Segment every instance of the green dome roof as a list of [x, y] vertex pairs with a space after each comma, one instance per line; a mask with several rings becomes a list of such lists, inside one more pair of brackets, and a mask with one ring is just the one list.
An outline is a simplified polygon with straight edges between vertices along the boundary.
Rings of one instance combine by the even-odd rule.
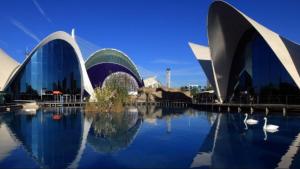
[[115, 49], [102, 49], [92, 54], [88, 59], [85, 64], [86, 68], [88, 69], [96, 65], [103, 63], [111, 63], [118, 64], [130, 70], [137, 78], [141, 80], [141, 77], [135, 65], [134, 64], [127, 55], [122, 52]]

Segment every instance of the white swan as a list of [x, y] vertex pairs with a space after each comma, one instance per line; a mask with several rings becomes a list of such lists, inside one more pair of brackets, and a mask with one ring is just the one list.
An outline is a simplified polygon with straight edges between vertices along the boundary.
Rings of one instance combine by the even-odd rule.
[[250, 125], [254, 125], [258, 123], [258, 121], [253, 119], [246, 119], [248, 118], [248, 114], [246, 112], [244, 122], [245, 122]]
[[268, 126], [267, 123], [267, 119], [268, 118], [264, 117], [265, 122], [264, 123], [263, 129], [268, 132], [272, 132], [270, 133], [277, 132], [279, 127], [280, 126], [269, 124]]

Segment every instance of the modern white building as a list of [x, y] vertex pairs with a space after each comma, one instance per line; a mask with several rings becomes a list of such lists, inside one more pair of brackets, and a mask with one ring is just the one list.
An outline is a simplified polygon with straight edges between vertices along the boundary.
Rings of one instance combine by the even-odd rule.
[[[9, 76], [13, 72], [13, 74], [5, 84], [4, 89], [12, 98], [10, 99], [38, 99], [44, 91], [58, 91], [71, 96], [78, 97], [78, 99], [82, 99], [86, 95], [93, 96], [93, 88], [88, 77], [81, 52], [74, 38], [66, 32], [59, 31], [50, 35], [44, 39], [33, 49], [25, 60], [20, 66], [16, 63], [7, 57], [4, 64], [11, 65], [8, 74]], [[16, 71], [12, 71], [17, 68], [18, 67]]]
[[210, 83], [213, 87], [217, 95], [220, 102], [236, 102], [242, 98], [259, 103], [300, 103], [300, 77], [299, 73], [300, 69], [300, 48], [298, 44], [292, 42], [270, 30], [252, 19], [229, 4], [223, 1], [214, 1], [211, 5], [209, 9], [207, 24], [208, 32], [209, 47], [198, 45], [193, 43], [189, 43], [190, 46], [203, 69]]

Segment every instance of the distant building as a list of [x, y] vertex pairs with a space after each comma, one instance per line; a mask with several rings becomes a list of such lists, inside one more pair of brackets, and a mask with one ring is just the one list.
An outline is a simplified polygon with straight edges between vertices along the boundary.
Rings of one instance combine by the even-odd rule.
[[188, 90], [192, 90], [194, 88], [201, 90], [201, 86], [196, 84], [190, 84], [186, 86], [190, 89]]
[[196, 84], [188, 84], [190, 85], [182, 86], [181, 89], [183, 91], [191, 91], [193, 89], [197, 89], [197, 90], [201, 91], [201, 86]]
[[166, 87], [169, 88], [171, 87], [171, 70], [172, 69], [168, 68], [166, 70]]
[[144, 86], [150, 88], [157, 88], [163, 86], [160, 84], [162, 83], [158, 81], [156, 76], [154, 76], [144, 79]]

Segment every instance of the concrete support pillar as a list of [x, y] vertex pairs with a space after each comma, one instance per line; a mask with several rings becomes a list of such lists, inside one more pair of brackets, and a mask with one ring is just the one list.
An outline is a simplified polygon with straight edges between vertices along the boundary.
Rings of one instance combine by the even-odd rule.
[[250, 113], [252, 114], [254, 111], [253, 107], [250, 107]]
[[265, 112], [267, 116], [269, 112], [269, 108], [267, 107], [266, 106], [265, 111]]
[[238, 108], [238, 112], [240, 113], [241, 112], [241, 108], [239, 106]]
[[283, 116], [286, 116], [286, 107], [283, 107]]

